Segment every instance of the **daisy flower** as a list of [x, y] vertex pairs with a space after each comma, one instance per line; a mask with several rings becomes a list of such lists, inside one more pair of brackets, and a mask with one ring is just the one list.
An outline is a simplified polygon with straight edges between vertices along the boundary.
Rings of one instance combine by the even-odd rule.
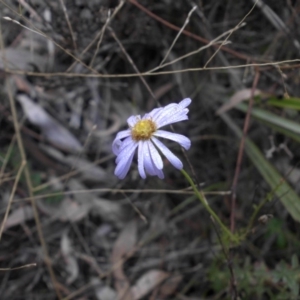
[[179, 143], [184, 149], [188, 150], [191, 145], [191, 141], [186, 137], [182, 135], [159, 129], [164, 126], [188, 119], [187, 114], [189, 110], [186, 108], [191, 103], [191, 99], [187, 98], [178, 103], [173, 103], [161, 108], [157, 108], [146, 114], [142, 118], [140, 115], [128, 117], [127, 121], [129, 129], [119, 132], [113, 142], [112, 147], [113, 153], [117, 156], [116, 161], [117, 166], [114, 173], [119, 179], [123, 179], [127, 175], [135, 153], [137, 148], [138, 162], [138, 170], [141, 177], [145, 179], [147, 174], [161, 178], [164, 178], [163, 170], [163, 163], [160, 152], [166, 157], [175, 168], [179, 169], [183, 169], [183, 163], [157, 138], [165, 138]]

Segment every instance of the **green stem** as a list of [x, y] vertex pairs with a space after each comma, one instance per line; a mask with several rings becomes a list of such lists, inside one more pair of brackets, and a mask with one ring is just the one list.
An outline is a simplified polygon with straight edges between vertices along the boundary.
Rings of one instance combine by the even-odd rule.
[[186, 171], [182, 169], [181, 171], [182, 173], [185, 177], [192, 187], [196, 195], [205, 208], [210, 214], [213, 218], [219, 225], [222, 229], [228, 236], [233, 241], [237, 242], [238, 240], [238, 239], [223, 223], [217, 215], [210, 207], [207, 202], [202, 193], [199, 192], [193, 181]]
[[247, 227], [246, 231], [246, 235], [249, 233], [252, 228], [254, 223], [257, 218], [258, 214], [265, 205], [267, 202], [271, 201], [274, 196], [275, 195], [277, 190], [281, 185], [284, 181], [282, 178], [281, 180], [274, 189], [269, 193], [267, 195], [264, 199], [255, 209], [250, 219], [250, 221]]

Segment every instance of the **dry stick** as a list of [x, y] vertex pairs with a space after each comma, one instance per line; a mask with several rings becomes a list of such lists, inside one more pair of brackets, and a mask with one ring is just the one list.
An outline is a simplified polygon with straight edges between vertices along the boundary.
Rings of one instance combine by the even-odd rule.
[[143, 77], [133, 61], [128, 53], [121, 42], [117, 37], [115, 33], [111, 27], [108, 27], [109, 30], [111, 34], [121, 49], [123, 53], [126, 57], [129, 62], [135, 71], [137, 75], [140, 79], [150, 94], [153, 98], [155, 100], [159, 103], [156, 98], [153, 92], [146, 81]]
[[[9, 100], [13, 121], [16, 138], [22, 161], [22, 163], [24, 170], [25, 177], [32, 206], [35, 220], [38, 232], [39, 237], [45, 257], [45, 261], [57, 296], [59, 300], [63, 299], [62, 298], [60, 292], [57, 288], [55, 275], [53, 271], [49, 257], [47, 247], [43, 235], [41, 227], [37, 208], [36, 203], [34, 199], [33, 192], [32, 183], [29, 170], [26, 161], [26, 156], [24, 147], [20, 131], [20, 126], [18, 122], [17, 115], [16, 106], [13, 97], [12, 93], [12, 89], [8, 80], [7, 82], [7, 92]], [[2, 36], [2, 30], [0, 27], [0, 49], [4, 50], [4, 46]], [[5, 70], [6, 68], [6, 60], [3, 58]], [[4, 56], [5, 55], [5, 51], [3, 51]]]
[[[40, 77], [48, 77], [87, 78], [130, 78], [144, 76], [155, 76], [175, 74], [179, 73], [196, 72], [205, 72], [210, 70], [214, 70], [219, 71], [231, 69], [238, 69], [252, 67], [269, 67], [258, 69], [261, 71], [269, 70], [273, 67], [280, 65], [295, 63], [299, 63], [300, 59], [292, 59], [290, 60], [286, 60], [274, 62], [244, 64], [227, 66], [221, 66], [202, 68], [190, 68], [178, 70], [164, 71], [153, 73], [145, 72], [137, 74], [136, 73], [118, 74], [99, 74], [101, 73], [93, 74], [74, 73], [58, 72], [47, 73], [37, 72], [33, 72], [21, 70], [13, 70], [6, 67], [4, 71], [8, 74], [14, 74], [31, 76]], [[293, 65], [289, 65], [281, 66], [281, 69], [299, 68], [300, 64]]]
[[223, 43], [224, 46], [224, 40], [223, 42], [219, 41], [222, 37], [228, 34], [233, 31], [235, 31], [242, 27], [245, 24], [241, 24], [241, 25], [227, 31], [223, 33], [216, 38], [212, 40], [207, 44], [206, 45], [201, 47], [196, 50], [190, 52], [175, 59], [171, 61], [160, 65], [148, 71], [150, 73], [151, 71], [151, 73], [159, 69], [161, 69], [167, 66], [175, 63], [186, 58], [196, 54], [210, 47], [215, 44]]
[[230, 225], [231, 231], [234, 232], [235, 228], [235, 218], [236, 196], [236, 192], [238, 180], [240, 172], [241, 166], [244, 150], [245, 142], [247, 134], [249, 127], [251, 113], [254, 100], [254, 93], [256, 89], [258, 82], [260, 74], [258, 70], [256, 70], [256, 72], [251, 91], [251, 96], [249, 102], [249, 104], [246, 116], [244, 123], [243, 131], [243, 135], [240, 143], [238, 155], [236, 165], [232, 188], [231, 206]]
[[29, 264], [17, 267], [11, 268], [0, 268], [0, 271], [6, 271], [19, 270], [25, 268], [34, 267], [38, 264], [34, 263], [30, 263], [32, 264]]
[[[232, 265], [231, 255], [226, 253], [224, 246], [221, 239], [220, 239], [218, 231], [216, 230], [218, 236], [226, 259], [228, 263], [228, 268], [230, 272], [230, 288], [232, 296], [232, 299], [237, 299], [238, 295], [237, 288], [234, 271]], [[251, 13], [254, 9], [256, 5], [258, 0], [254, 3], [254, 4], [250, 10], [236, 26], [231, 31], [222, 43], [208, 60], [204, 66], [205, 69], [207, 66], [213, 59], [221, 49], [223, 46], [228, 40], [235, 30], [236, 30], [243, 24], [245, 20]], [[233, 214], [233, 219], [234, 217], [235, 203], [236, 194], [234, 197], [232, 194], [232, 199], [234, 199], [232, 202], [232, 209], [231, 213]], [[251, 98], [253, 98], [254, 91], [255, 87], [252, 91]], [[232, 229], [232, 226], [231, 228], [232, 234], [234, 231], [234, 224]], [[251, 112], [250, 107], [249, 110]], [[234, 193], [236, 192], [234, 189]], [[252, 101], [254, 100], [249, 100]], [[232, 219], [232, 214], [231, 217]]]
[[[175, 25], [172, 24], [160, 17], [150, 11], [142, 5], [135, 0], [129, 0], [130, 3], [134, 5], [154, 19], [168, 27], [173, 30], [178, 31], [181, 29]], [[248, 61], [253, 61], [253, 58], [246, 55], [240, 53], [229, 48], [223, 46], [221, 50], [225, 51], [241, 59]], [[182, 31], [183, 34], [201, 42], [206, 44], [210, 42], [210, 41], [197, 35], [185, 30]]]
[[4, 172], [9, 160], [9, 158], [11, 154], [16, 138], [15, 134], [12, 139], [8, 149], [3, 163], [1, 167], [0, 174], [0, 185], [5, 181], [7, 181], [3, 179], [4, 175]]
[[5, 213], [2, 224], [1, 223], [0, 234], [0, 242], [1, 240], [4, 229], [8, 216], [12, 203], [12, 201], [16, 191], [18, 183], [24, 168], [26, 164], [26, 161], [23, 160], [19, 169], [16, 177], [13, 186], [9, 199]]
[[123, 192], [122, 194], [131, 206], [139, 216], [142, 221], [146, 224], [148, 224], [147, 218], [143, 215], [141, 211], [136, 207], [129, 197], [127, 197], [127, 195]]
[[77, 51], [77, 48], [75, 36], [73, 31], [72, 26], [70, 22], [66, 7], [63, 0], [59, 0], [61, 4], [66, 20], [68, 25], [72, 40], [73, 44], [74, 50]]
[[[12, 89], [8, 85], [8, 94], [13, 120], [15, 132], [16, 134], [17, 142], [20, 152], [23, 164], [25, 164], [24, 170], [26, 182], [33, 210], [35, 220], [39, 237], [44, 254], [45, 258], [45, 262], [48, 268], [49, 273], [52, 281], [53, 286], [56, 292], [58, 299], [62, 299], [60, 292], [57, 287], [55, 275], [52, 268], [46, 244], [44, 238], [40, 223], [39, 215], [33, 193], [32, 183], [28, 166], [26, 163], [26, 156], [24, 147], [20, 132], [19, 124], [18, 124], [16, 108], [14, 100], [12, 94]], [[9, 81], [8, 84], [9, 85]]]
[[[179, 194], [194, 195], [195, 193], [194, 191], [188, 190], [182, 190], [154, 189], [146, 189], [142, 190], [134, 189], [120, 189], [105, 188], [101, 188], [97, 189], [90, 189], [87, 191], [86, 189], [82, 190], [63, 191], [59, 192], [46, 194], [42, 195], [36, 195], [34, 200], [55, 197], [62, 195], [69, 195], [87, 193], [111, 193], [115, 194], [120, 193], [134, 193], [132, 194], [141, 193], [141, 194], [148, 193], [155, 194], [159, 193], [172, 194]], [[200, 191], [205, 195], [217, 195], [221, 196], [230, 195], [232, 191], [226, 191], [210, 192]], [[23, 198], [16, 200], [12, 201], [15, 203], [19, 203], [18, 202], [31, 200], [31, 199], [27, 197], [28, 198]]]
[[194, 11], [196, 10], [197, 6], [194, 6], [190, 12], [189, 13], [185, 21], [183, 26], [182, 27], [179, 31], [170, 47], [165, 56], [161, 62], [159, 66], [163, 66], [162, 65], [165, 61], [169, 55], [171, 51], [181, 34], [184, 29], [188, 24], [191, 16]]
[[100, 35], [99, 40], [97, 44], [95, 52], [93, 56], [89, 65], [91, 68], [97, 55], [101, 44], [104, 36], [105, 31], [110, 22], [111, 18], [110, 13], [110, 9], [108, 12], [108, 15], [105, 23], [103, 27], [100, 32]]
[[142, 76], [152, 76], [169, 75], [181, 73], [194, 72], [199, 72], [214, 71], [212, 70], [219, 71], [233, 69], [237, 69], [253, 67], [257, 67], [261, 71], [269, 70], [273, 67], [275, 67], [278, 65], [285, 65], [280, 67], [283, 69], [291, 69], [300, 68], [300, 64], [288, 65], [288, 64], [300, 62], [300, 59], [293, 59], [291, 60], [286, 60], [274, 62], [262, 63], [255, 63], [235, 65], [210, 67], [205, 68], [201, 67], [197, 68], [189, 68], [177, 70], [163, 71], [152, 73], [153, 70], [142, 72], [139, 74], [134, 73], [118, 74], [104, 74], [100, 73], [94, 74], [75, 73], [57, 72], [48, 72], [50, 73], [19, 70], [6, 68], [3, 72], [10, 75], [11, 74], [30, 76], [39, 77], [47, 77], [49, 78], [54, 77], [77, 78], [132, 78]]

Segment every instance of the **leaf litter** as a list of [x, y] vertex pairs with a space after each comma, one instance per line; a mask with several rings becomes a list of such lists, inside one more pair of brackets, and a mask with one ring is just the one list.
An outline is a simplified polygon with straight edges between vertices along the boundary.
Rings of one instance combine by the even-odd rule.
[[[274, 12], [265, 19], [259, 12], [260, 6], [251, 14], [245, 26], [230, 37], [231, 44], [215, 48], [216, 54], [210, 62], [211, 70], [143, 77], [155, 95], [151, 96], [139, 76], [128, 78], [103, 78], [83, 79], [76, 75], [131, 73], [134, 67], [113, 39], [105, 26], [109, 16], [109, 23], [140, 72], [157, 67], [174, 40], [174, 27], [183, 25], [194, 3], [188, 1], [151, 3], [136, 1], [117, 1], [76, 1], [71, 5], [65, 3], [71, 27], [67, 23], [64, 11], [52, 0], [44, 3], [32, 0], [19, 2], [8, 0], [14, 12], [1, 4], [1, 14], [6, 14], [32, 29], [36, 27], [49, 37], [42, 36], [10, 22], [1, 27], [5, 49], [0, 49], [0, 68], [5, 79], [11, 80], [12, 94], [17, 103], [18, 119], [27, 156], [27, 162], [36, 195], [44, 195], [44, 200], [36, 199], [41, 224], [32, 222], [33, 210], [28, 204], [29, 190], [23, 175], [20, 179], [0, 249], [0, 266], [6, 268], [38, 262], [39, 271], [30, 268], [4, 273], [0, 288], [2, 299], [18, 298], [21, 290], [23, 299], [56, 299], [54, 287], [58, 288], [66, 299], [99, 299], [104, 300], [129, 299], [197, 299], [203, 295], [230, 297], [227, 262], [221, 257], [222, 251], [209, 217], [197, 203], [184, 194], [166, 195], [161, 193], [157, 195], [122, 193], [118, 189], [175, 189], [188, 187], [180, 175], [166, 165], [166, 180], [162, 182], [154, 180], [140, 181], [133, 167], [127, 180], [117, 181], [112, 174], [115, 162], [111, 157], [111, 143], [117, 131], [124, 129], [128, 115], [142, 114], [158, 106], [156, 99], [163, 106], [187, 97], [193, 98], [190, 122], [180, 125], [180, 131], [189, 135], [193, 142], [188, 157], [199, 178], [205, 182], [204, 187], [213, 190], [217, 187], [230, 184], [236, 163], [235, 142], [221, 119], [215, 115], [217, 104], [231, 96], [217, 113], [235, 114], [230, 109], [250, 97], [253, 78], [252, 67], [228, 69], [232, 66], [260, 61], [274, 62], [297, 57], [297, 33], [290, 30], [287, 35], [273, 24], [276, 17], [283, 29], [296, 27], [299, 22], [292, 2], [273, 3], [265, 7]], [[286, 270], [291, 269], [287, 248], [278, 248], [273, 236], [280, 236], [281, 247], [287, 244], [289, 254], [298, 253], [296, 224], [286, 213], [278, 200], [265, 207], [265, 213], [274, 215], [271, 231], [277, 230], [271, 238], [266, 234], [266, 227], [256, 229], [257, 235], [248, 236], [246, 248], [236, 250], [242, 262], [233, 260], [234, 272], [243, 264], [242, 272], [257, 283], [256, 287], [243, 284], [243, 277], [237, 273], [237, 287], [250, 299], [259, 299], [255, 289], [273, 293], [290, 292], [283, 282], [272, 282], [271, 289], [264, 278], [255, 278], [249, 267], [243, 265], [248, 255], [254, 265], [258, 259], [251, 249], [262, 249], [265, 254], [259, 258], [267, 264], [267, 282], [279, 258], [288, 261]], [[170, 60], [179, 58], [203, 46], [203, 38], [211, 39], [236, 25], [248, 12], [247, 6], [221, 1], [218, 5], [204, 5], [196, 9], [186, 30], [180, 35], [169, 56]], [[243, 164], [238, 189], [239, 226], [243, 226], [252, 210], [270, 192], [249, 161]], [[271, 90], [279, 94], [283, 91], [299, 97], [298, 67], [287, 63], [279, 67], [275, 66], [257, 67], [261, 73], [258, 93]], [[7, 98], [7, 87], [1, 83], [1, 158], [5, 157], [7, 147], [14, 135]], [[180, 60], [163, 71], [203, 67], [212, 56], [211, 48]], [[251, 137], [262, 150], [267, 149], [268, 134], [272, 134], [280, 140], [284, 137], [255, 123], [250, 132]], [[275, 152], [271, 160], [283, 172], [295, 168], [288, 177], [297, 190], [298, 170], [290, 158], [284, 157], [284, 164], [278, 164], [284, 154]], [[41, 261], [40, 241], [37, 236], [38, 225], [42, 230], [56, 280], [53, 285], [49, 272]], [[209, 204], [227, 221], [229, 201], [227, 197], [208, 197]], [[33, 76], [26, 72], [51, 72], [62, 72], [65, 76]], [[17, 163], [16, 155], [2, 171], [13, 174]], [[297, 145], [285, 138], [295, 160], [299, 158]], [[89, 189], [113, 188], [111, 192], [95, 193]], [[6, 190], [12, 188], [13, 179], [2, 182]], [[297, 287], [298, 281], [289, 276], [289, 286]], [[7, 66], [11, 71], [22, 70], [23, 75], [3, 71]], [[245, 120], [238, 115], [233, 120], [240, 125]], [[183, 158], [181, 151], [175, 147], [171, 150]], [[72, 36], [75, 36], [77, 49], [73, 48]], [[58, 184], [47, 185], [54, 177]], [[184, 203], [188, 203], [179, 210], [174, 209]], [[148, 225], [140, 219], [145, 215]], [[284, 114], [279, 108], [275, 108], [278, 114]], [[283, 241], [280, 229], [286, 233]], [[291, 299], [285, 293], [281, 299]], [[83, 62], [77, 61], [70, 55], [74, 55]], [[292, 116], [298, 122], [297, 113]], [[57, 197], [50, 196], [53, 191]]]

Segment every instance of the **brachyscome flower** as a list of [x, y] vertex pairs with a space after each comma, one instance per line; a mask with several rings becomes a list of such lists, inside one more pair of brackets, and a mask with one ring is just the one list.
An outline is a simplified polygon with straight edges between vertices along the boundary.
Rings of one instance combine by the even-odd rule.
[[163, 162], [159, 151], [166, 157], [175, 168], [182, 169], [183, 164], [158, 138], [165, 138], [179, 143], [184, 149], [188, 150], [191, 145], [191, 141], [186, 137], [182, 135], [162, 130], [160, 128], [167, 125], [188, 119], [187, 113], [189, 111], [186, 107], [191, 103], [191, 99], [187, 98], [178, 103], [173, 103], [161, 108], [157, 108], [142, 117], [140, 115], [129, 117], [127, 121], [129, 129], [119, 132], [113, 142], [112, 149], [116, 156], [117, 154], [115, 174], [119, 179], [123, 179], [127, 174], [133, 159], [136, 149], [138, 154], [138, 167], [139, 173], [142, 178], [146, 178], [146, 173], [153, 176], [157, 176], [164, 179], [163, 168]]

